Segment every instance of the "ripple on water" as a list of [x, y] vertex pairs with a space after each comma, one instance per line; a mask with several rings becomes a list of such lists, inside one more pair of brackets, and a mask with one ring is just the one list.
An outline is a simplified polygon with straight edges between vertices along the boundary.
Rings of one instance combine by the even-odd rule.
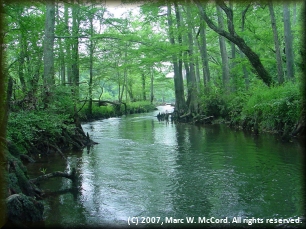
[[[57, 218], [59, 222], [69, 225], [69, 221], [83, 225], [97, 225], [101, 226], [120, 225], [126, 226], [128, 216], [193, 217], [203, 216], [226, 217], [276, 217], [281, 218], [297, 216], [302, 214], [302, 173], [301, 152], [293, 145], [272, 144], [271, 139], [250, 136], [238, 131], [234, 132], [219, 126], [207, 126], [200, 128], [192, 125], [180, 124], [176, 125], [161, 123], [156, 120], [156, 110], [152, 115], [134, 116], [97, 121], [83, 125], [84, 129], [100, 145], [95, 145], [88, 154], [85, 150], [80, 156], [81, 160], [70, 160], [71, 165], [77, 163], [80, 176], [81, 191], [75, 199], [71, 194], [61, 195], [62, 204], [53, 209], [52, 203], [47, 201], [48, 209], [46, 217], [49, 225]], [[68, 187], [69, 183], [61, 182], [60, 186]]]

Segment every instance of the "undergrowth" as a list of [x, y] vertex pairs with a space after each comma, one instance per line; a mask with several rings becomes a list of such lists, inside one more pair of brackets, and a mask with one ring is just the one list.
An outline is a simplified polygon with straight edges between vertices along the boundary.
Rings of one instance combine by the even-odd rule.
[[238, 91], [234, 93], [226, 94], [219, 92], [221, 91], [216, 90], [202, 97], [201, 102], [201, 109], [204, 114], [208, 116], [212, 115], [216, 118], [225, 120], [231, 123], [232, 125], [241, 127], [247, 129], [252, 129], [256, 123], [259, 127], [259, 131], [272, 132], [283, 132], [286, 128], [292, 131], [297, 123], [299, 119], [301, 111], [302, 95], [298, 84], [291, 82], [287, 82], [279, 86], [263, 87], [254, 87], [247, 91]]

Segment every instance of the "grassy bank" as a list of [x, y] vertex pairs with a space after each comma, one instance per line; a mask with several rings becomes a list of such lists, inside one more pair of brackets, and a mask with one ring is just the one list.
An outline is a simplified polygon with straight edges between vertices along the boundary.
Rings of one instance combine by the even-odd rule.
[[243, 129], [251, 130], [257, 133], [266, 132], [277, 133], [283, 135], [290, 135], [299, 121], [301, 110], [302, 98], [301, 91], [298, 85], [288, 82], [280, 86], [264, 87], [252, 87], [249, 91], [245, 92], [238, 91], [229, 95], [224, 94], [220, 95], [220, 92], [216, 91], [202, 98], [201, 103], [201, 108], [204, 114], [208, 116], [213, 115], [216, 119], [221, 120], [235, 127]]

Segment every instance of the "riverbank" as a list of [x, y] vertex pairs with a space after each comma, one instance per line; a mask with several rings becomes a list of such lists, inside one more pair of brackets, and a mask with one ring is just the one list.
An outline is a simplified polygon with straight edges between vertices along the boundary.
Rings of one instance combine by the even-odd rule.
[[[81, 122], [86, 122], [113, 117], [118, 117], [126, 113], [129, 114], [142, 113], [155, 110], [155, 106], [146, 102], [137, 102], [126, 106], [100, 105], [94, 105], [92, 115], [88, 115], [86, 106], [75, 108], [78, 112], [73, 115], [60, 113], [58, 109], [52, 110], [52, 108], [38, 111], [34, 110], [12, 112], [10, 115], [8, 135], [7, 164], [7, 169], [8, 175], [6, 178], [7, 184], [7, 191], [6, 195], [8, 207], [8, 223], [13, 225], [18, 224], [24, 219], [26, 222], [25, 224], [42, 221], [43, 209], [39, 201], [44, 198], [45, 192], [39, 189], [36, 182], [30, 181], [25, 167], [22, 163], [35, 163], [35, 157], [44, 157], [50, 154], [58, 153], [66, 161], [66, 157], [63, 152], [68, 149], [81, 150], [85, 147], [91, 144], [95, 144], [82, 129]], [[274, 129], [273, 128], [267, 129], [263, 128], [265, 123], [261, 116], [266, 110], [248, 116], [244, 116], [246, 113], [246, 105], [253, 106], [246, 103], [240, 103], [236, 100], [232, 101], [227, 107], [227, 113], [220, 109], [221, 100], [217, 100], [219, 101], [218, 109], [207, 109], [205, 113], [195, 116], [191, 119], [191, 123], [196, 124], [203, 124], [203, 119], [205, 123], [216, 124], [225, 123], [230, 127], [250, 131], [256, 134], [267, 132], [280, 135], [282, 141], [284, 132], [282, 128]], [[294, 93], [283, 102], [286, 104], [276, 103], [275, 108], [284, 106], [291, 115], [291, 119], [284, 124], [292, 123], [296, 121], [298, 116], [291, 113], [298, 107], [299, 100], [295, 98]], [[23, 210], [16, 214], [16, 206], [22, 202], [28, 202], [31, 209]], [[41, 169], [42, 176], [49, 177], [54, 177], [54, 172], [62, 172], [60, 171], [52, 171], [53, 174], [46, 174], [46, 170]], [[33, 212], [35, 216], [26, 216], [24, 212]], [[66, 177], [72, 176], [72, 174], [66, 174], [56, 173]], [[276, 117], [272, 115], [278, 112], [271, 112], [271, 121]], [[254, 120], [257, 120], [258, 130], [255, 129]], [[291, 131], [295, 125], [290, 125]], [[239, 103], [240, 106], [233, 106]], [[292, 103], [287, 103], [289, 99]], [[255, 104], [260, 106], [260, 102]], [[242, 99], [246, 101], [247, 97]], [[215, 102], [212, 99], [210, 103]], [[264, 104], [270, 104], [265, 101]], [[177, 120], [183, 122], [186, 120]]]
[[[7, 146], [5, 154], [6, 158], [5, 184], [6, 222], [4, 228], [9, 227], [19, 227], [41, 225], [43, 224], [43, 219], [44, 207], [41, 201], [45, 195], [44, 190], [41, 190], [37, 182], [29, 177], [27, 173], [27, 169], [25, 165], [29, 163], [35, 163], [36, 158], [43, 158], [51, 154], [57, 153], [61, 155], [62, 159], [66, 161], [65, 150], [69, 148], [76, 150], [80, 150], [93, 143], [84, 132], [77, 116], [73, 118], [65, 117], [61, 115], [52, 115], [46, 111], [23, 111], [25, 112], [12, 113], [9, 120], [7, 141], [6, 144]], [[37, 179], [48, 179], [55, 176], [62, 177], [72, 177], [73, 174], [61, 173], [61, 171], [56, 171], [46, 174], [43, 168], [41, 171], [42, 175]]]
[[113, 117], [118, 117], [127, 114], [145, 113], [156, 109], [156, 105], [146, 101], [140, 101], [126, 104], [126, 106], [122, 105], [124, 104], [118, 105], [113, 105], [105, 103], [100, 104], [96, 104], [92, 107], [92, 111], [90, 115], [88, 111], [88, 106], [85, 105], [79, 113], [80, 119], [80, 121], [85, 122], [93, 121], [95, 120], [108, 118]]
[[251, 131], [255, 134], [266, 133], [278, 134], [283, 141], [290, 141], [291, 137], [301, 136], [305, 136], [305, 110], [303, 110], [303, 103], [305, 103], [305, 99], [299, 85], [292, 82], [287, 82], [282, 85], [267, 87], [253, 87], [245, 92], [239, 91], [228, 94], [221, 92], [217, 90], [202, 94], [199, 99], [199, 109], [198, 114], [180, 114], [184, 121], [201, 124], [208, 123], [226, 123], [229, 127], [234, 128]]
[[44, 158], [51, 154], [57, 153], [61, 156], [63, 160], [67, 160], [66, 156], [64, 152], [70, 149], [75, 150], [80, 150], [95, 143], [89, 137], [82, 129], [81, 122], [119, 116], [126, 112], [127, 114], [147, 112], [155, 109], [155, 106], [147, 103], [137, 103], [133, 104], [128, 104], [126, 111], [119, 109], [115, 106], [94, 106], [94, 116], [88, 117], [85, 109], [76, 108], [80, 112], [71, 112], [74, 110], [66, 110], [68, 113], [61, 113], [59, 108], [50, 107], [44, 110], [19, 110], [11, 113], [8, 122], [8, 130], [5, 156], [6, 154], [5, 191], [4, 199], [6, 199], [6, 222], [5, 227], [15, 227], [39, 225], [43, 225], [43, 216], [44, 208], [41, 202], [47, 193], [39, 188], [39, 181], [55, 177], [64, 177], [75, 180], [75, 174], [61, 171], [54, 171], [48, 172], [42, 168], [40, 177], [30, 179], [25, 164], [34, 163], [37, 158]]
[[[100, 120], [82, 124], [84, 131], [89, 133], [93, 140], [100, 143], [89, 149], [78, 152], [68, 152], [69, 160], [67, 164], [61, 161], [59, 155], [49, 157], [50, 164], [43, 160], [28, 167], [33, 178], [37, 172], [37, 168], [43, 167], [50, 171], [55, 168], [62, 170], [68, 170], [75, 165], [81, 178], [78, 188], [75, 192], [63, 192], [45, 199], [45, 223], [47, 227], [57, 228], [57, 226], [92, 228], [111, 227], [124, 228], [128, 226], [128, 216], [151, 217], [158, 215], [162, 219], [172, 216], [181, 217], [189, 216], [202, 217], [212, 215], [217, 218], [237, 216], [244, 218], [284, 218], [301, 216], [301, 210], [302, 166], [303, 148], [294, 141], [290, 143], [279, 142], [271, 134], [261, 134], [257, 136], [247, 131], [232, 130], [225, 125], [206, 125], [202, 127], [195, 125], [184, 123], [175, 124], [158, 121], [156, 115], [160, 112], [171, 111], [169, 106], [164, 106], [153, 112]], [[50, 181], [40, 184], [44, 189], [57, 190], [64, 190], [72, 187], [71, 182], [65, 179]], [[167, 223], [166, 227], [176, 227], [176, 225]], [[236, 226], [247, 227], [247, 224], [239, 224]], [[205, 227], [209, 225], [200, 224]]]

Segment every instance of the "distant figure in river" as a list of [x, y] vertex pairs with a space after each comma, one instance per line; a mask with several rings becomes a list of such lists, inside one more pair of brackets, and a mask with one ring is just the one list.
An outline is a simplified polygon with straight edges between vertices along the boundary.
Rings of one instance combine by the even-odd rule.
[[161, 113], [159, 112], [156, 117], [157, 117], [158, 121], [164, 121], [165, 119], [166, 123], [169, 123], [169, 115], [172, 123], [172, 121], [173, 121], [171, 113], [170, 112], [169, 114], [167, 109], [164, 114], [164, 112]]
[[161, 116], [160, 111], [157, 116], [156, 116], [158, 121], [160, 121], [158, 122], [162, 121], [162, 114]]
[[165, 119], [166, 123], [169, 123], [169, 112], [168, 114], [166, 110]]

